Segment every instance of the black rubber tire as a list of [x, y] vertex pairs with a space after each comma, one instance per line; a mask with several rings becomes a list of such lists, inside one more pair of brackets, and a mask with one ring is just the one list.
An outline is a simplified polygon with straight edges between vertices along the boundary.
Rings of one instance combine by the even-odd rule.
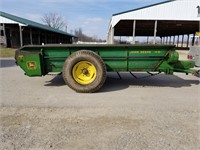
[[[82, 50], [78, 51], [69, 56], [66, 60], [63, 67], [63, 78], [67, 85], [71, 88], [77, 92], [82, 93], [92, 93], [98, 91], [103, 85], [106, 79], [106, 67], [101, 57], [92, 51], [86, 50]], [[74, 66], [81, 61], [87, 61], [91, 63], [95, 66], [96, 70], [96, 77], [94, 81], [93, 82], [86, 85], [81, 84], [77, 82], [76, 81], [73, 77], [72, 72]]]

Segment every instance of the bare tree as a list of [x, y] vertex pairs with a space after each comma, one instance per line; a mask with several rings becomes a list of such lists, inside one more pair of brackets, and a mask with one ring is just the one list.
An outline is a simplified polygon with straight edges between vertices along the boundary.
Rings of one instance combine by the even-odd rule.
[[105, 40], [98, 39], [97, 36], [93, 36], [93, 37], [87, 35], [83, 33], [82, 28], [78, 28], [80, 29], [75, 29], [74, 34], [77, 38], [78, 36], [79, 41], [86, 42], [105, 42]]
[[61, 14], [55, 13], [47, 13], [49, 14], [44, 14], [42, 18], [41, 19], [44, 23], [50, 27], [57, 29], [62, 29], [67, 26], [66, 25], [66, 24], [64, 20], [63, 16], [59, 15]]

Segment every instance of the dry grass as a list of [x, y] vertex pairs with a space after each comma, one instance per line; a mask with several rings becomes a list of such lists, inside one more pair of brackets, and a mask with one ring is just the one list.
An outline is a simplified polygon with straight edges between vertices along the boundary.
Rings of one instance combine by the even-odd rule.
[[4, 48], [0, 47], [0, 58], [10, 57], [14, 57], [15, 55], [15, 53], [16, 49], [8, 48]]

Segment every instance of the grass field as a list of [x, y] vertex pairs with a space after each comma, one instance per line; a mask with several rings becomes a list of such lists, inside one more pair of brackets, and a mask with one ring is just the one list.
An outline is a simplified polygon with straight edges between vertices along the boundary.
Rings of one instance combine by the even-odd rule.
[[4, 48], [0, 47], [0, 58], [10, 57], [14, 57], [15, 55], [15, 53], [16, 49], [8, 48]]

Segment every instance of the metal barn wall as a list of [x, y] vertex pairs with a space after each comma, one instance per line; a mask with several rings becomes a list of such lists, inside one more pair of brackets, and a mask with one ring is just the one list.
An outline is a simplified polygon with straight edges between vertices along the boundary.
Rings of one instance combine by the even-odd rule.
[[200, 6], [200, 1], [198, 0], [175, 0], [177, 1], [172, 1], [163, 3], [149, 7], [148, 7], [141, 9], [136, 10], [138, 9], [132, 11], [114, 15], [113, 16], [111, 20], [110, 26], [114, 27], [120, 20], [181, 20], [196, 21], [200, 21], [200, 17], [198, 15], [198, 11], [197, 6]]
[[55, 29], [45, 25], [29, 20], [0, 11], [0, 33], [1, 31], [0, 38], [0, 46], [9, 47], [19, 47], [25, 45], [30, 45], [34, 44], [38, 45], [45, 44], [58, 44], [63, 43], [67, 44], [68, 43], [72, 43], [74, 38], [76, 38], [75, 36], [61, 30]]
[[[112, 44], [114, 43], [114, 36], [128, 36], [132, 35], [134, 45], [135, 41], [135, 36], [139, 35], [142, 36], [154, 36], [154, 45], [156, 42], [156, 37], [157, 35], [163, 40], [162, 38], [169, 38], [166, 36], [178, 36], [178, 42], [179, 40], [179, 35], [183, 36], [182, 37], [182, 42], [184, 39], [184, 35], [188, 35], [187, 36], [189, 40], [189, 34], [195, 34], [199, 30], [200, 18], [200, 0], [170, 0], [172, 1], [167, 1], [148, 6], [119, 13], [112, 16], [109, 27], [107, 39], [107, 43]], [[144, 33], [138, 33], [146, 30], [150, 30], [150, 26], [145, 28], [144, 26], [145, 30], [141, 29], [145, 24], [146, 20], [148, 24], [153, 21], [152, 25], [155, 27], [151, 27], [151, 31]], [[170, 32], [170, 34], [166, 34], [160, 35], [165, 32]], [[140, 27], [139, 25], [142, 21], [143, 23]], [[177, 29], [172, 31], [172, 28]], [[162, 26], [160, 26], [164, 24], [165, 28]], [[180, 29], [176, 27], [181, 26]]]

